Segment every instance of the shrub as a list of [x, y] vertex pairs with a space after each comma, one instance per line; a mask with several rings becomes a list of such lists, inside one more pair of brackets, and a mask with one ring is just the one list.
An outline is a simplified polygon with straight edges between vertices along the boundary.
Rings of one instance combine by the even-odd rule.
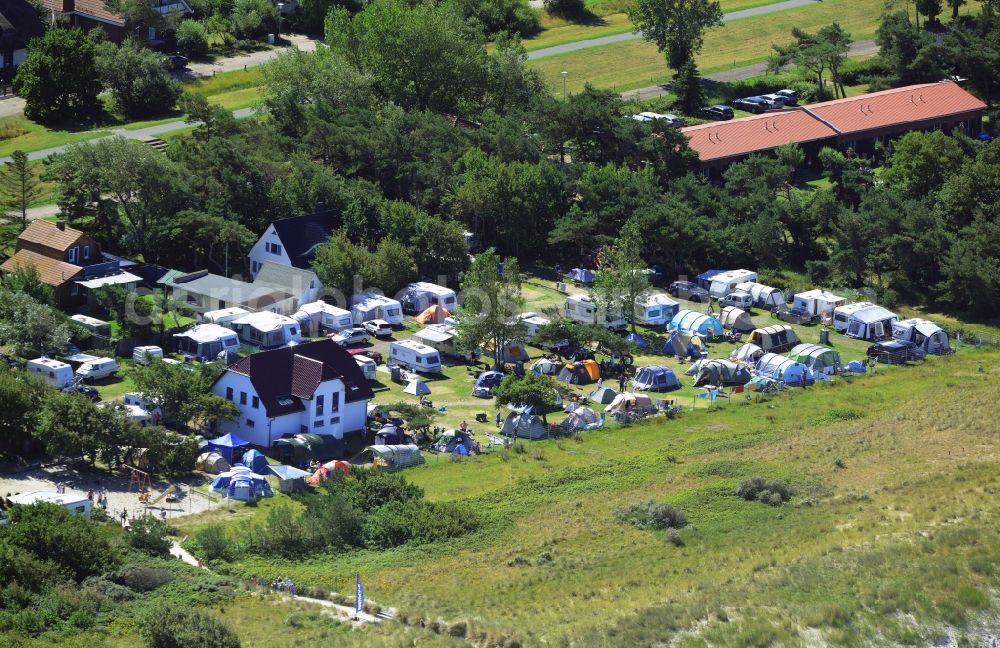
[[583, 0], [544, 0], [544, 8], [548, 14], [565, 18], [580, 17], [585, 14], [585, 4]]
[[392, 501], [405, 502], [422, 498], [423, 490], [407, 481], [402, 475], [394, 473], [386, 473], [364, 469], [354, 469], [348, 478], [338, 483], [332, 483], [332, 488], [340, 490], [355, 508], [361, 511], [371, 511]]
[[792, 492], [788, 486], [780, 482], [768, 480], [762, 477], [756, 476], [749, 479], [741, 481], [735, 492], [736, 495], [748, 501], [756, 501], [773, 506], [779, 506], [791, 498]]
[[213, 560], [218, 559], [225, 560], [229, 560], [233, 558], [233, 548], [228, 539], [224, 525], [216, 523], [208, 525], [198, 530], [195, 535], [195, 539], [200, 550], [201, 555], [208, 560]]
[[241, 642], [235, 633], [225, 625], [214, 618], [192, 609], [175, 606], [159, 606], [150, 611], [141, 627], [141, 634], [147, 648], [240, 648]]
[[131, 524], [128, 536], [130, 545], [134, 548], [152, 555], [167, 555], [172, 543], [168, 536], [168, 527], [165, 522], [148, 514], [139, 518]]
[[399, 502], [392, 502], [379, 508], [367, 517], [364, 527], [364, 535], [365, 545], [373, 549], [386, 549], [404, 544], [412, 538], [411, 522], [407, 517], [407, 507]]
[[619, 519], [632, 524], [641, 529], [652, 529], [661, 530], [682, 528], [687, 525], [687, 518], [683, 511], [669, 504], [648, 501], [619, 509], [616, 514]]
[[162, 67], [159, 55], [132, 40], [126, 40], [119, 49], [109, 45], [98, 58], [98, 65], [103, 79], [121, 112], [128, 117], [139, 117], [162, 113], [173, 109], [181, 93], [180, 84]]
[[173, 573], [166, 569], [153, 568], [142, 566], [127, 566], [108, 576], [112, 581], [137, 592], [146, 592], [154, 590], [170, 582], [173, 578]]
[[176, 38], [178, 49], [186, 56], [192, 58], [197, 58], [205, 56], [208, 51], [208, 38], [207, 31], [203, 23], [193, 20], [184, 20], [178, 27], [176, 31]]
[[673, 545], [679, 547], [684, 545], [684, 542], [676, 528], [668, 528], [665, 534], [665, 538]]

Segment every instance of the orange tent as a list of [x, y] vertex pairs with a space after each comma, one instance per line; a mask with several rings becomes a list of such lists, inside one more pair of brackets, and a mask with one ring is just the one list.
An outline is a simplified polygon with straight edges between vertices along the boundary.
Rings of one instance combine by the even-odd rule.
[[433, 305], [415, 317], [416, 321], [422, 324], [437, 323], [441, 323], [450, 316], [450, 312], [445, 308], [438, 305]]

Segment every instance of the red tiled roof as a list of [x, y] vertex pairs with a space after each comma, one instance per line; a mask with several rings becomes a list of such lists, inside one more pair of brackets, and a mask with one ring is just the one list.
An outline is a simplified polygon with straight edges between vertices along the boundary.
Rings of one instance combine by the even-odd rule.
[[985, 109], [987, 105], [955, 83], [941, 82], [909, 86], [810, 105], [805, 107], [820, 118], [830, 123], [844, 135], [915, 122], [930, 121], [940, 118]]
[[802, 109], [792, 109], [721, 122], [714, 122], [682, 128], [682, 132], [689, 138], [689, 146], [697, 152], [702, 162], [741, 156], [755, 152], [769, 150], [781, 145], [791, 143], [801, 143], [835, 137], [836, 131]]
[[62, 229], [55, 223], [48, 221], [37, 219], [30, 223], [24, 231], [18, 237], [19, 242], [33, 243], [43, 247], [63, 252], [75, 244], [85, 234], [81, 231], [64, 225]]
[[75, 0], [72, 10], [67, 9], [65, 0], [42, 0], [42, 4], [46, 9], [60, 13], [69, 13], [82, 14], [100, 19], [118, 26], [124, 26], [125, 22], [124, 17], [108, 10], [105, 6], [105, 0]]

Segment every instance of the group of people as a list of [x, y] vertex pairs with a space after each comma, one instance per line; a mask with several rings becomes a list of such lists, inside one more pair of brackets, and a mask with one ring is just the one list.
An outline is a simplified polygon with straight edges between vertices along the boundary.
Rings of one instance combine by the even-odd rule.
[[[272, 591], [279, 592], [287, 592], [292, 596], [296, 596], [296, 587], [293, 581], [289, 578], [276, 578], [270, 582], [269, 586]], [[261, 584], [259, 581], [257, 576], [252, 576], [251, 581], [252, 585], [257, 586]]]
[[[108, 509], [108, 504], [107, 491], [103, 489], [97, 492], [93, 490], [89, 490], [87, 496], [92, 505], [97, 505], [106, 510]], [[64, 486], [60, 485], [57, 488], [57, 492], [65, 492]]]

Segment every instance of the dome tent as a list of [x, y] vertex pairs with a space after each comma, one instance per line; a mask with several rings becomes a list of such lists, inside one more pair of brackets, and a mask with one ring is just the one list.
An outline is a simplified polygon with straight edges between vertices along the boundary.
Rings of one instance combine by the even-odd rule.
[[562, 365], [547, 358], [541, 358], [533, 363], [531, 366], [531, 371], [537, 375], [556, 375], [560, 370]]
[[609, 387], [602, 387], [594, 391], [588, 398], [591, 402], [602, 404], [607, 404], [611, 402], [617, 394], [615, 390]]
[[230, 470], [231, 466], [220, 453], [212, 452], [206, 452], [199, 455], [196, 464], [199, 469], [209, 474], [219, 474]]
[[718, 319], [713, 316], [689, 310], [680, 310], [671, 321], [668, 327], [671, 331], [675, 330], [685, 333], [691, 334], [696, 333], [703, 336], [708, 337], [715, 335], [721, 335], [724, 331], [722, 324]]
[[661, 353], [679, 358], [697, 358], [701, 356], [702, 341], [700, 336], [688, 334], [676, 330], [671, 332], [664, 344]]
[[665, 392], [680, 389], [681, 385], [673, 371], [669, 368], [661, 366], [647, 366], [639, 369], [633, 381], [633, 387], [638, 391], [646, 391]]
[[240, 464], [249, 468], [255, 473], [259, 475], [264, 475], [268, 474], [268, 462], [266, 457], [260, 452], [252, 448], [244, 454]]
[[462, 446], [466, 449], [466, 454], [475, 447], [475, 442], [468, 433], [458, 429], [450, 429], [441, 433], [429, 449], [434, 452], [453, 453], [458, 446]]
[[808, 382], [812, 382], [809, 369], [803, 364], [787, 357], [772, 353], [765, 353], [758, 361], [756, 367], [756, 374], [780, 381], [789, 386], [804, 386]]
[[528, 412], [511, 412], [506, 418], [501, 429], [501, 433], [505, 436], [516, 438], [522, 438], [534, 440], [544, 438], [548, 436], [548, 430], [540, 417]]
[[621, 392], [603, 411], [613, 414], [631, 410], [642, 412], [649, 412], [655, 409], [650, 398], [646, 395], [627, 392]]
[[814, 344], [798, 344], [788, 354], [789, 358], [803, 364], [813, 372], [834, 373], [841, 367], [841, 360], [838, 352], [827, 347]]
[[730, 360], [752, 364], [755, 364], [756, 362], [764, 352], [758, 345], [751, 343], [745, 343], [731, 354]]
[[719, 317], [723, 327], [736, 331], [745, 332], [749, 332], [754, 329], [754, 325], [749, 314], [741, 309], [734, 306], [726, 306], [722, 311]]
[[386, 424], [375, 434], [375, 444], [380, 445], [392, 445], [405, 444], [406, 440], [404, 435], [397, 426], [390, 424]]
[[411, 379], [404, 389], [404, 393], [418, 396], [431, 394], [431, 390], [423, 380], [419, 379]]
[[503, 373], [496, 371], [483, 371], [476, 379], [473, 386], [473, 395], [482, 398], [491, 398], [493, 389], [500, 384], [503, 378]]
[[638, 349], [642, 350], [647, 349], [649, 345], [645, 338], [641, 335], [637, 333], [629, 333], [625, 338], [626, 342], [634, 344]]
[[228, 498], [243, 501], [255, 501], [262, 497], [268, 497], [273, 495], [270, 485], [265, 478], [255, 473], [245, 466], [237, 466], [230, 471], [219, 475], [214, 479], [211, 485], [212, 490]]
[[709, 360], [701, 363], [695, 376], [695, 386], [699, 386], [711, 384], [718, 385], [743, 385], [750, 381], [751, 375], [746, 366], [727, 360], [720, 360]]
[[577, 268], [572, 268], [568, 274], [569, 279], [582, 284], [590, 284], [594, 282], [596, 278], [595, 274], [591, 269]]
[[592, 409], [585, 407], [580, 407], [569, 414], [563, 422], [563, 427], [573, 430], [591, 429], [599, 426], [600, 419]]
[[565, 365], [558, 375], [559, 380], [566, 383], [584, 385], [592, 383], [600, 378], [600, 369], [597, 363], [593, 360], [584, 360]]

